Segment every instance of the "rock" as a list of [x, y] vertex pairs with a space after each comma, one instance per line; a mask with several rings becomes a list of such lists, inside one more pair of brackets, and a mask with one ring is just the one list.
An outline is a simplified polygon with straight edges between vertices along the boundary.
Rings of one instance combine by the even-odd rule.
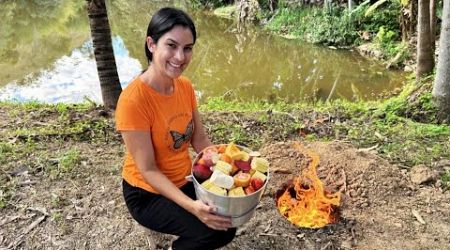
[[422, 165], [417, 165], [413, 167], [412, 166], [410, 173], [410, 178], [412, 182], [419, 185], [422, 184], [429, 182], [432, 182], [436, 180], [436, 177], [432, 170], [427, 167], [428, 166]]
[[412, 66], [408, 65], [406, 65], [403, 70], [405, 71], [403, 72], [413, 72], [414, 70]]

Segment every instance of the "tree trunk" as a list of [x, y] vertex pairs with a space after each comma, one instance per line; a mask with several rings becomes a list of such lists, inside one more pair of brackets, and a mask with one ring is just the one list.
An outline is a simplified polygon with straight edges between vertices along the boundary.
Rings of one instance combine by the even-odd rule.
[[414, 36], [412, 35], [416, 33], [417, 22], [418, 4], [418, 0], [409, 0], [409, 11], [410, 15], [409, 34], [411, 34], [410, 38], [411, 38]]
[[442, 25], [439, 44], [439, 52], [437, 68], [435, 81], [432, 92], [435, 102], [439, 108], [439, 112], [438, 117], [442, 120], [446, 120], [448, 124], [450, 121], [450, 1], [446, 0], [443, 3]]
[[121, 87], [118, 74], [112, 45], [110, 28], [107, 13], [105, 2], [104, 0], [86, 0], [91, 32], [91, 36], [93, 41], [94, 54], [97, 66], [103, 102], [106, 108], [115, 109], [121, 91]]
[[431, 45], [433, 56], [434, 57], [436, 37], [436, 27], [437, 23], [436, 18], [436, 0], [430, 0], [430, 36], [432, 44]]
[[417, 68], [416, 75], [418, 80], [423, 76], [428, 74], [432, 72], [434, 65], [434, 61], [432, 51], [431, 43], [430, 20], [430, 6], [429, 4], [430, 0], [419, 0], [419, 11], [418, 30], [417, 53]]

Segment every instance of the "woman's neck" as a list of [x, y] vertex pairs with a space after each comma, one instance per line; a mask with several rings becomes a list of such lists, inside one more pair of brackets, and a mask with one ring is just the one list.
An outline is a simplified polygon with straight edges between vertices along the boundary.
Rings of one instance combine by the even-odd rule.
[[173, 83], [173, 79], [167, 77], [157, 76], [154, 71], [152, 67], [149, 67], [144, 73], [140, 75], [140, 79], [146, 84], [159, 93], [165, 95], [171, 95], [173, 92], [174, 88]]

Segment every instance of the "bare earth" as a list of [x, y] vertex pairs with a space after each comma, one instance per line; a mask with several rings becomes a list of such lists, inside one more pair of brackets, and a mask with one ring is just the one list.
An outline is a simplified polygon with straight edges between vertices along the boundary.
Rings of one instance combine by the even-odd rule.
[[[408, 174], [367, 150], [360, 150], [341, 142], [322, 143], [318, 142], [305, 145], [318, 153], [321, 158], [318, 174], [331, 190], [342, 190], [343, 198], [339, 223], [320, 229], [304, 229], [296, 227], [281, 217], [275, 206], [274, 194], [285, 181], [299, 175], [308, 163], [307, 157], [294, 149], [291, 142], [264, 145], [259, 151], [271, 161], [271, 179], [254, 218], [239, 229], [237, 238], [223, 249], [450, 249], [450, 193], [437, 187], [432, 183], [421, 186], [410, 183]], [[68, 179], [48, 179], [38, 172], [29, 173], [24, 165], [9, 174], [13, 180], [20, 184], [10, 205], [3, 209], [0, 218], [0, 249], [166, 249], [173, 237], [148, 232], [132, 220], [127, 211], [121, 195], [120, 170], [122, 145], [118, 142], [111, 142], [102, 146], [85, 143], [65, 146], [75, 146], [86, 155], [75, 174]]]

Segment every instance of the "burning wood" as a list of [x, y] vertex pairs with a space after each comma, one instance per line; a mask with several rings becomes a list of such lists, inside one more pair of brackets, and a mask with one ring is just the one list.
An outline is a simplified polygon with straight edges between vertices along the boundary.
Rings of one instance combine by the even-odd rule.
[[328, 224], [336, 222], [337, 218], [337, 208], [340, 203], [340, 193], [337, 192], [333, 194], [325, 190], [323, 184], [317, 175], [316, 169], [319, 162], [319, 157], [315, 152], [305, 149], [300, 143], [295, 142], [294, 147], [298, 150], [311, 158], [312, 160], [309, 165], [307, 171], [295, 179], [277, 194], [277, 206], [280, 213], [289, 221], [298, 227], [315, 228], [323, 227]]

